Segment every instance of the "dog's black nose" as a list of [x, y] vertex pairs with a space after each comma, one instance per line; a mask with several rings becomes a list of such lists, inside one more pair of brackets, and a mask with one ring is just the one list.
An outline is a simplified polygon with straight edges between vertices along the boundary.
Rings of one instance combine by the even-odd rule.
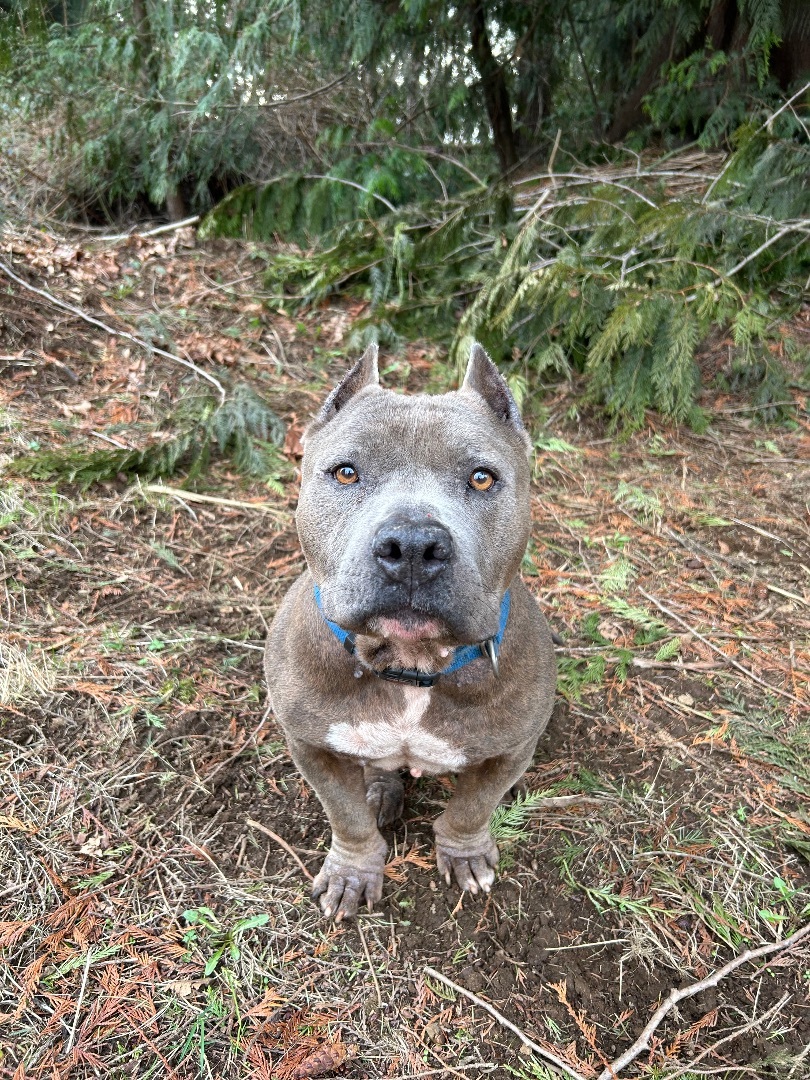
[[381, 526], [372, 542], [372, 553], [389, 578], [400, 583], [407, 582], [414, 586], [423, 584], [433, 579], [445, 569], [453, 554], [453, 543], [449, 531], [441, 525], [430, 522], [388, 521]]

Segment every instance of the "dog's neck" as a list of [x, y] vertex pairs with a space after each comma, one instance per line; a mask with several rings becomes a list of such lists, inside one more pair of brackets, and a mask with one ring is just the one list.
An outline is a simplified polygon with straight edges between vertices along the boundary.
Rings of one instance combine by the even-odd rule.
[[476, 644], [461, 646], [452, 642], [434, 638], [417, 639], [395, 635], [359, 635], [345, 630], [325, 617], [323, 613], [320, 590], [316, 584], [314, 591], [314, 599], [324, 621], [349, 654], [380, 677], [392, 681], [409, 683], [418, 686], [431, 686], [441, 674], [451, 674], [483, 656], [488, 657], [497, 678], [498, 672], [498, 656], [510, 611], [510, 595], [508, 590], [501, 601], [499, 629], [496, 635]]

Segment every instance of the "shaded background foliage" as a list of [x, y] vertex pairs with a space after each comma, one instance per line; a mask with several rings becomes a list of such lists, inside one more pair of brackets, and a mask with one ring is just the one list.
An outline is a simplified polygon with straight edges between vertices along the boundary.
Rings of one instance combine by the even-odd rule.
[[[144, 0], [2, 0], [0, 109], [6, 121], [3, 150], [25, 170], [48, 174], [48, 202], [64, 217], [99, 223], [207, 212], [203, 232], [276, 242], [268, 273], [292, 306], [347, 290], [370, 302], [354, 336], [396, 343], [406, 336], [430, 336], [460, 353], [474, 333], [511, 367], [515, 389], [534, 389], [549, 375], [585, 373], [587, 396], [623, 423], [638, 423], [646, 406], [699, 423], [697, 350], [713, 329], [731, 333], [734, 350], [724, 378], [752, 384], [763, 407], [783, 396], [802, 365], [802, 349], [787, 326], [800, 305], [808, 274], [808, 74], [810, 70], [810, 6], [801, 0], [502, 0], [214, 0], [204, 3]], [[719, 153], [695, 190], [668, 190], [668, 170], [650, 163], [693, 144]], [[554, 195], [533, 205], [552, 172]], [[789, 376], [775, 357], [796, 361]]]

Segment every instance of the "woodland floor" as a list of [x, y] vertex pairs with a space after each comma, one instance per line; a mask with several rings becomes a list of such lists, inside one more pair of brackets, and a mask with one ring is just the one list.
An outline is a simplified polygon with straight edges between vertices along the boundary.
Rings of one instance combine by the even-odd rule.
[[[798, 392], [795, 424], [764, 429], [743, 401], [708, 394], [711, 424], [703, 435], [650, 418], [642, 432], [620, 441], [576, 408], [572, 387], [559, 388], [531, 409], [537, 452], [533, 539], [523, 567], [526, 578], [560, 637], [560, 699], [527, 779], [528, 790], [557, 797], [512, 808], [498, 883], [485, 900], [445, 887], [433, 867], [430, 823], [451, 786], [450, 779], [411, 780], [404, 821], [394, 833], [381, 909], [345, 926], [322, 921], [307, 889], [329, 839], [323, 811], [294, 769], [272, 717], [265, 714], [260, 645], [280, 597], [302, 568], [293, 516], [300, 427], [345, 365], [350, 309], [336, 306], [293, 317], [263, 293], [261, 250], [234, 243], [198, 245], [188, 231], [152, 237], [75, 243], [44, 235], [0, 236], [0, 256], [18, 275], [120, 330], [129, 329], [229, 380], [247, 381], [288, 424], [282, 496], [216, 460], [197, 490], [244, 504], [204, 503], [120, 481], [86, 490], [2, 476], [0, 492], [0, 703], [0, 1077], [294, 1077], [552, 1076], [515, 1033], [423, 971], [428, 965], [492, 1004], [532, 1039], [590, 1079], [633, 1043], [670, 989], [701, 980], [740, 952], [785, 938], [810, 920], [810, 422]], [[39, 447], [138, 445], [144, 426], [196, 379], [189, 371], [85, 323], [11, 281], [0, 269], [0, 461]], [[621, 1076], [810, 1078], [810, 944], [810, 939], [751, 963], [672, 1010]], [[393, 387], [439, 390], [455, 379], [424, 343], [389, 359], [384, 381]]]

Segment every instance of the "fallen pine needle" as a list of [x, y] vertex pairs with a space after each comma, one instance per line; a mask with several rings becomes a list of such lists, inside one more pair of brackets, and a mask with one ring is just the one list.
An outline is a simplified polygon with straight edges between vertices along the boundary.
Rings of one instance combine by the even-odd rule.
[[313, 876], [308, 870], [296, 852], [283, 838], [261, 823], [251, 818], [247, 818], [245, 823], [250, 827], [257, 829], [272, 839], [290, 855], [295, 861], [309, 882], [314, 880]]

